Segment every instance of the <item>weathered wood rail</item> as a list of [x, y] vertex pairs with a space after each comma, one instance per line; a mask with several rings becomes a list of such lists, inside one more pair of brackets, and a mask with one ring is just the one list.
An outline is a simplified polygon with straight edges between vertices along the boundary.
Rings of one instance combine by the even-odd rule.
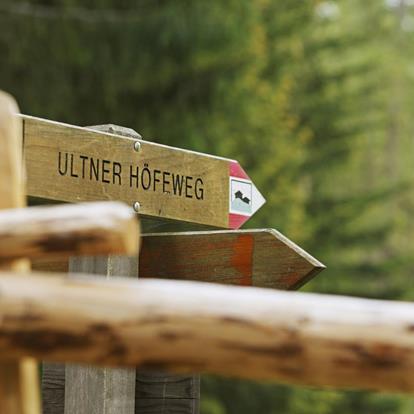
[[65, 277], [37, 274], [32, 276], [3, 272], [0, 278], [0, 355], [15, 358], [29, 356], [57, 361], [68, 361], [113, 366], [138, 366], [155, 369], [165, 369], [177, 372], [208, 372], [245, 378], [275, 380], [288, 383], [345, 388], [362, 388], [385, 391], [414, 392], [414, 304], [291, 292], [273, 291], [256, 288], [225, 286], [195, 282], [155, 280], [104, 280], [88, 277]]
[[123, 254], [135, 254], [139, 248], [139, 228], [136, 223], [136, 214], [124, 204], [119, 202], [96, 202], [70, 205], [33, 207], [26, 209], [13, 209], [0, 211], [0, 263], [27, 257], [31, 259], [64, 259], [70, 256], [84, 255]]

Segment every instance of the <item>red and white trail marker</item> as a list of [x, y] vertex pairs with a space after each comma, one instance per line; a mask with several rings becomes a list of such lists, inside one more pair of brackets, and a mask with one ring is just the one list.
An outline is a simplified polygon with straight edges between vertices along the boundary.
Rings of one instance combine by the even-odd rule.
[[229, 228], [234, 229], [238, 229], [258, 210], [259, 210], [266, 201], [239, 163], [235, 161], [230, 161], [229, 186]]

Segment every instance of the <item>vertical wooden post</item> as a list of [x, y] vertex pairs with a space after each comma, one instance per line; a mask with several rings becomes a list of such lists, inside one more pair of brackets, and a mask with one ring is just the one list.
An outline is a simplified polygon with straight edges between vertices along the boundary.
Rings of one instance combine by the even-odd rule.
[[[95, 414], [134, 414], [135, 384], [135, 369], [115, 369], [87, 366], [71, 365], [67, 364], [66, 368], [65, 381], [65, 414], [78, 414], [82, 413]], [[138, 259], [118, 256], [111, 256], [107, 257], [71, 258], [69, 264], [69, 273], [85, 273], [103, 275], [108, 278], [118, 276], [129, 277], [137, 275]]]
[[[15, 115], [19, 112], [17, 105], [12, 97], [0, 91], [0, 154], [1, 158], [0, 169], [0, 209], [15, 208], [21, 208], [25, 206], [25, 192], [22, 156], [22, 141], [21, 120]], [[40, 394], [37, 365], [36, 361], [28, 358], [20, 361], [1, 362], [0, 367], [0, 413], [15, 414], [40, 414]], [[1, 268], [24, 270], [30, 270], [30, 263], [25, 260], [19, 260]]]

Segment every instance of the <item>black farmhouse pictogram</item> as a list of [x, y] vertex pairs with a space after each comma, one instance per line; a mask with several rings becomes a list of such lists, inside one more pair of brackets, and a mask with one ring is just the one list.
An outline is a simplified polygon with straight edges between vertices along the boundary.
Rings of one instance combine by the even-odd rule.
[[239, 190], [235, 193], [235, 198], [237, 198], [244, 202], [245, 203], [249, 205], [251, 200], [247, 197], [243, 197], [243, 193]]

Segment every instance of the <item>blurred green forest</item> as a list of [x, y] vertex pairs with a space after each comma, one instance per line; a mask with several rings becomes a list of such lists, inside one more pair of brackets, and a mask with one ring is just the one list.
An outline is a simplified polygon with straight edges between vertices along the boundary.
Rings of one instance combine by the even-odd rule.
[[[146, 138], [163, 143], [238, 159], [269, 201], [249, 223], [248, 227], [274, 227], [305, 248], [328, 266], [327, 270], [306, 286], [304, 290], [380, 298], [414, 300], [414, 246], [412, 242], [414, 201], [413, 187], [414, 121], [414, 0], [348, 0], [328, 1], [306, 0], [35, 0], [28, 2], [0, 0], [0, 88], [14, 94], [23, 113], [81, 125], [113, 123], [134, 128]], [[211, 377], [204, 377], [202, 388], [202, 414], [407, 414], [414, 410], [414, 398], [356, 391], [326, 391]]]

